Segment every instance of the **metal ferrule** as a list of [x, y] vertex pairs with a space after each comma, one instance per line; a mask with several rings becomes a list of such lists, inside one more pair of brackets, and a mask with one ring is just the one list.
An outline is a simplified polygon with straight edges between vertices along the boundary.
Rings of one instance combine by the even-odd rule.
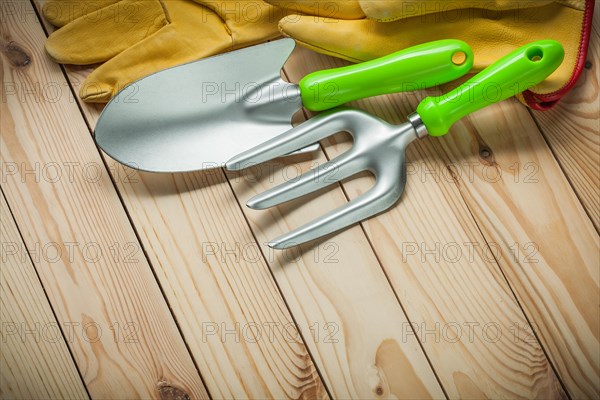
[[409, 121], [415, 130], [417, 138], [422, 139], [428, 136], [429, 136], [429, 134], [426, 127], [423, 122], [419, 114], [415, 112], [409, 115], [408, 118]]

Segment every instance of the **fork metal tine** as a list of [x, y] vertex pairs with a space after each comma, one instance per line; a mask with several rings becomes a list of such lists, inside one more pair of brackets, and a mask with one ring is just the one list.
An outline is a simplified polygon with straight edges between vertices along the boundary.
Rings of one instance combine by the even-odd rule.
[[252, 198], [247, 202], [247, 206], [253, 209], [266, 209], [311, 193], [358, 173], [362, 171], [355, 162], [357, 159], [357, 153], [350, 150], [348, 152], [309, 171], [297, 178], [274, 187]]
[[345, 204], [302, 226], [271, 241], [268, 246], [277, 249], [283, 249], [298, 245], [334, 233], [380, 213], [394, 205], [401, 197], [406, 180], [405, 150], [408, 144], [419, 137], [415, 124], [412, 120], [400, 125], [393, 125], [364, 111], [345, 107], [321, 114], [277, 137], [231, 159], [227, 164], [227, 169], [240, 169], [248, 167], [252, 163], [259, 163], [288, 153], [341, 131], [347, 131], [353, 136], [354, 142], [351, 148], [340, 156], [302, 175], [296, 179], [276, 186], [250, 199], [247, 204], [249, 208], [262, 209], [272, 207], [315, 191], [364, 171], [370, 171], [376, 176], [375, 184], [370, 190]]
[[348, 129], [349, 124], [348, 122], [349, 118], [344, 118], [345, 108], [338, 108], [333, 110], [320, 114], [278, 136], [252, 148], [230, 159], [226, 164], [227, 170], [240, 170], [293, 152], [299, 149], [315, 143], [326, 137], [333, 135], [334, 133]]
[[343, 229], [384, 211], [397, 202], [401, 196], [403, 190], [391, 190], [381, 185], [376, 185], [372, 189], [342, 206], [327, 213], [321, 217], [314, 220], [304, 225], [276, 238], [268, 243], [271, 248], [278, 249], [286, 249], [325, 236]]

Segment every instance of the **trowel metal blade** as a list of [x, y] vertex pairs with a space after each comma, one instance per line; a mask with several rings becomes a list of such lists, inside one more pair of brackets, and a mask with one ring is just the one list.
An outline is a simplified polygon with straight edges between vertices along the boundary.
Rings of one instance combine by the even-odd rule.
[[[136, 169], [155, 172], [181, 172], [220, 167], [232, 157], [290, 129], [292, 116], [302, 107], [298, 86], [281, 80], [281, 69], [294, 48], [294, 40], [282, 39], [185, 64], [159, 72], [139, 80], [121, 91], [107, 104], [98, 121], [95, 131], [95, 139], [100, 148], [117, 161]], [[302, 151], [313, 151], [319, 148], [317, 144]]]

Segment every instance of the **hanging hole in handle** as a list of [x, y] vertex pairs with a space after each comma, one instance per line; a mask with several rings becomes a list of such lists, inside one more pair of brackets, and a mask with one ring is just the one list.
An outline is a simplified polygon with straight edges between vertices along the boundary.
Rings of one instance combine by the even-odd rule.
[[467, 55], [465, 52], [461, 51], [456, 51], [458, 52], [453, 53], [451, 60], [456, 66], [460, 66], [464, 64], [467, 60]]
[[529, 60], [533, 62], [538, 62], [542, 60], [543, 56], [543, 50], [539, 47], [532, 47], [527, 50], [526, 55]]

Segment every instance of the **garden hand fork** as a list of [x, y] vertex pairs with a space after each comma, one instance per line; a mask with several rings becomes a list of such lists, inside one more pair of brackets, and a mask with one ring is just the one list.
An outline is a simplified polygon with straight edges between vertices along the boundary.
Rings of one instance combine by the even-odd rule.
[[248, 201], [247, 206], [254, 209], [266, 209], [310, 193], [363, 171], [369, 171], [376, 176], [376, 184], [369, 191], [321, 217], [271, 241], [268, 246], [277, 249], [283, 249], [307, 242], [338, 231], [386, 210], [400, 199], [406, 183], [405, 149], [414, 140], [430, 136], [440, 136], [446, 134], [454, 123], [468, 114], [528, 89], [543, 81], [559, 67], [564, 57], [564, 49], [560, 43], [550, 40], [543, 40], [528, 44], [502, 58], [448, 94], [433, 98], [425, 98], [419, 105], [416, 112], [410, 115], [407, 122], [398, 126], [392, 125], [363, 111], [349, 108], [339, 108], [319, 115], [280, 135], [229, 160], [225, 166], [230, 170], [239, 170], [284, 155], [341, 131], [348, 131], [355, 140], [351, 149], [338, 157], [302, 175], [298, 178], [270, 189]]

